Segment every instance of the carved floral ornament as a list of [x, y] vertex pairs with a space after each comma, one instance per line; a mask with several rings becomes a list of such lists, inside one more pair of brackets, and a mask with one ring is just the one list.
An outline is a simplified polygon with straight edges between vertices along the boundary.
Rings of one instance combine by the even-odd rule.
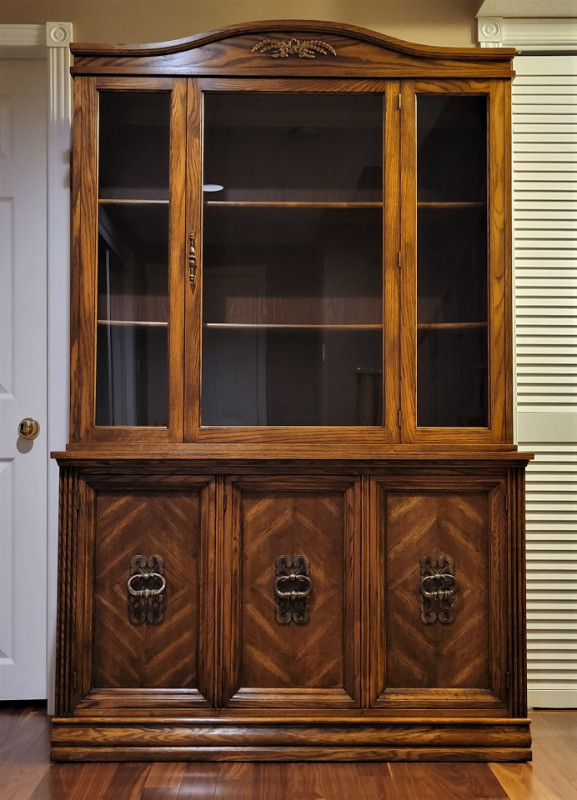
[[301, 41], [296, 38], [291, 38], [286, 40], [274, 39], [266, 39], [262, 40], [252, 47], [251, 52], [257, 52], [270, 55], [273, 58], [286, 58], [293, 55], [303, 58], [314, 59], [318, 54], [323, 55], [337, 55], [336, 50], [329, 44], [320, 40], [313, 40], [313, 39]]

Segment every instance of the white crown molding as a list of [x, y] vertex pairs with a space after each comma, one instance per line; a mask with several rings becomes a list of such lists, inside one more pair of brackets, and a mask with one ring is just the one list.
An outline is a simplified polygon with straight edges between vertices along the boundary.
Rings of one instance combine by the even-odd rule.
[[480, 16], [478, 20], [478, 42], [481, 47], [515, 47], [520, 52], [546, 50], [560, 50], [577, 49], [577, 17], [561, 19], [547, 18], [514, 18], [491, 16]]

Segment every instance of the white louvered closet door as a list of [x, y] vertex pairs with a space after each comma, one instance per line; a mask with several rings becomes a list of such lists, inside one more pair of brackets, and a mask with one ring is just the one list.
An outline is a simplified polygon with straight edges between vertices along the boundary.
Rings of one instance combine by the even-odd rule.
[[535, 707], [577, 707], [577, 55], [539, 55], [516, 56], [513, 89], [513, 178], [518, 438], [520, 450], [535, 452], [536, 459], [527, 471], [528, 630], [528, 665], [529, 705]]

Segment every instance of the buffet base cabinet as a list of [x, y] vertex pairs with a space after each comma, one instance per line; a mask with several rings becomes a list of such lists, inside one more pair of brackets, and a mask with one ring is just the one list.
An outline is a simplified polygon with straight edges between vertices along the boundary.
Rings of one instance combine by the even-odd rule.
[[361, 460], [241, 460], [97, 457], [71, 453], [61, 454], [61, 528], [57, 713], [53, 727], [54, 760], [436, 760], [521, 761], [531, 758], [525, 695], [523, 548], [523, 457], [510, 451], [479, 457], [439, 456]]

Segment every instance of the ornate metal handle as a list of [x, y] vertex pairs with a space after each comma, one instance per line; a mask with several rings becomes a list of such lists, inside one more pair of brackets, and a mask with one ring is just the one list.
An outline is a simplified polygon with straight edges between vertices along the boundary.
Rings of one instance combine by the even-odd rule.
[[164, 563], [162, 557], [155, 555], [148, 556], [136, 555], [130, 560], [130, 576], [127, 582], [129, 618], [133, 624], [140, 624], [147, 622], [154, 624], [158, 624], [164, 620], [163, 596], [166, 586], [166, 580], [164, 576]]
[[[142, 597], [146, 598], [162, 594], [166, 586], [166, 579], [160, 574], [152, 571], [151, 573], [137, 574], [131, 576], [128, 581], [127, 587], [130, 594], [136, 597]], [[133, 582], [147, 582], [152, 579], [158, 579], [161, 585], [157, 588], [143, 588], [136, 590], [133, 587]]]
[[[290, 574], [290, 576], [280, 577], [276, 577], [274, 588], [275, 594], [281, 599], [289, 598], [293, 599], [298, 598], [303, 598], [309, 596], [312, 590], [312, 583], [309, 577], [305, 575], [298, 576]], [[304, 584], [305, 589], [298, 590], [294, 587], [297, 583], [302, 586]], [[288, 585], [288, 590], [280, 588]]]
[[421, 577], [419, 587], [421, 598], [421, 619], [424, 624], [432, 624], [438, 621], [443, 624], [451, 623], [454, 619], [453, 597], [458, 590], [458, 583], [453, 574], [454, 566], [452, 558], [443, 554], [437, 560], [431, 556], [423, 557], [420, 562], [421, 570]]
[[188, 257], [189, 275], [189, 279], [191, 286], [194, 286], [196, 277], [196, 272], [197, 266], [196, 259], [195, 240], [195, 236], [192, 231], [189, 235], [189, 248]]
[[292, 622], [299, 624], [305, 624], [310, 620], [309, 607], [309, 597], [312, 591], [312, 582], [310, 578], [309, 561], [305, 556], [285, 556], [278, 557], [275, 563], [276, 569], [276, 577], [274, 583], [274, 593], [277, 599], [275, 607], [275, 619], [280, 624], [288, 624]]

